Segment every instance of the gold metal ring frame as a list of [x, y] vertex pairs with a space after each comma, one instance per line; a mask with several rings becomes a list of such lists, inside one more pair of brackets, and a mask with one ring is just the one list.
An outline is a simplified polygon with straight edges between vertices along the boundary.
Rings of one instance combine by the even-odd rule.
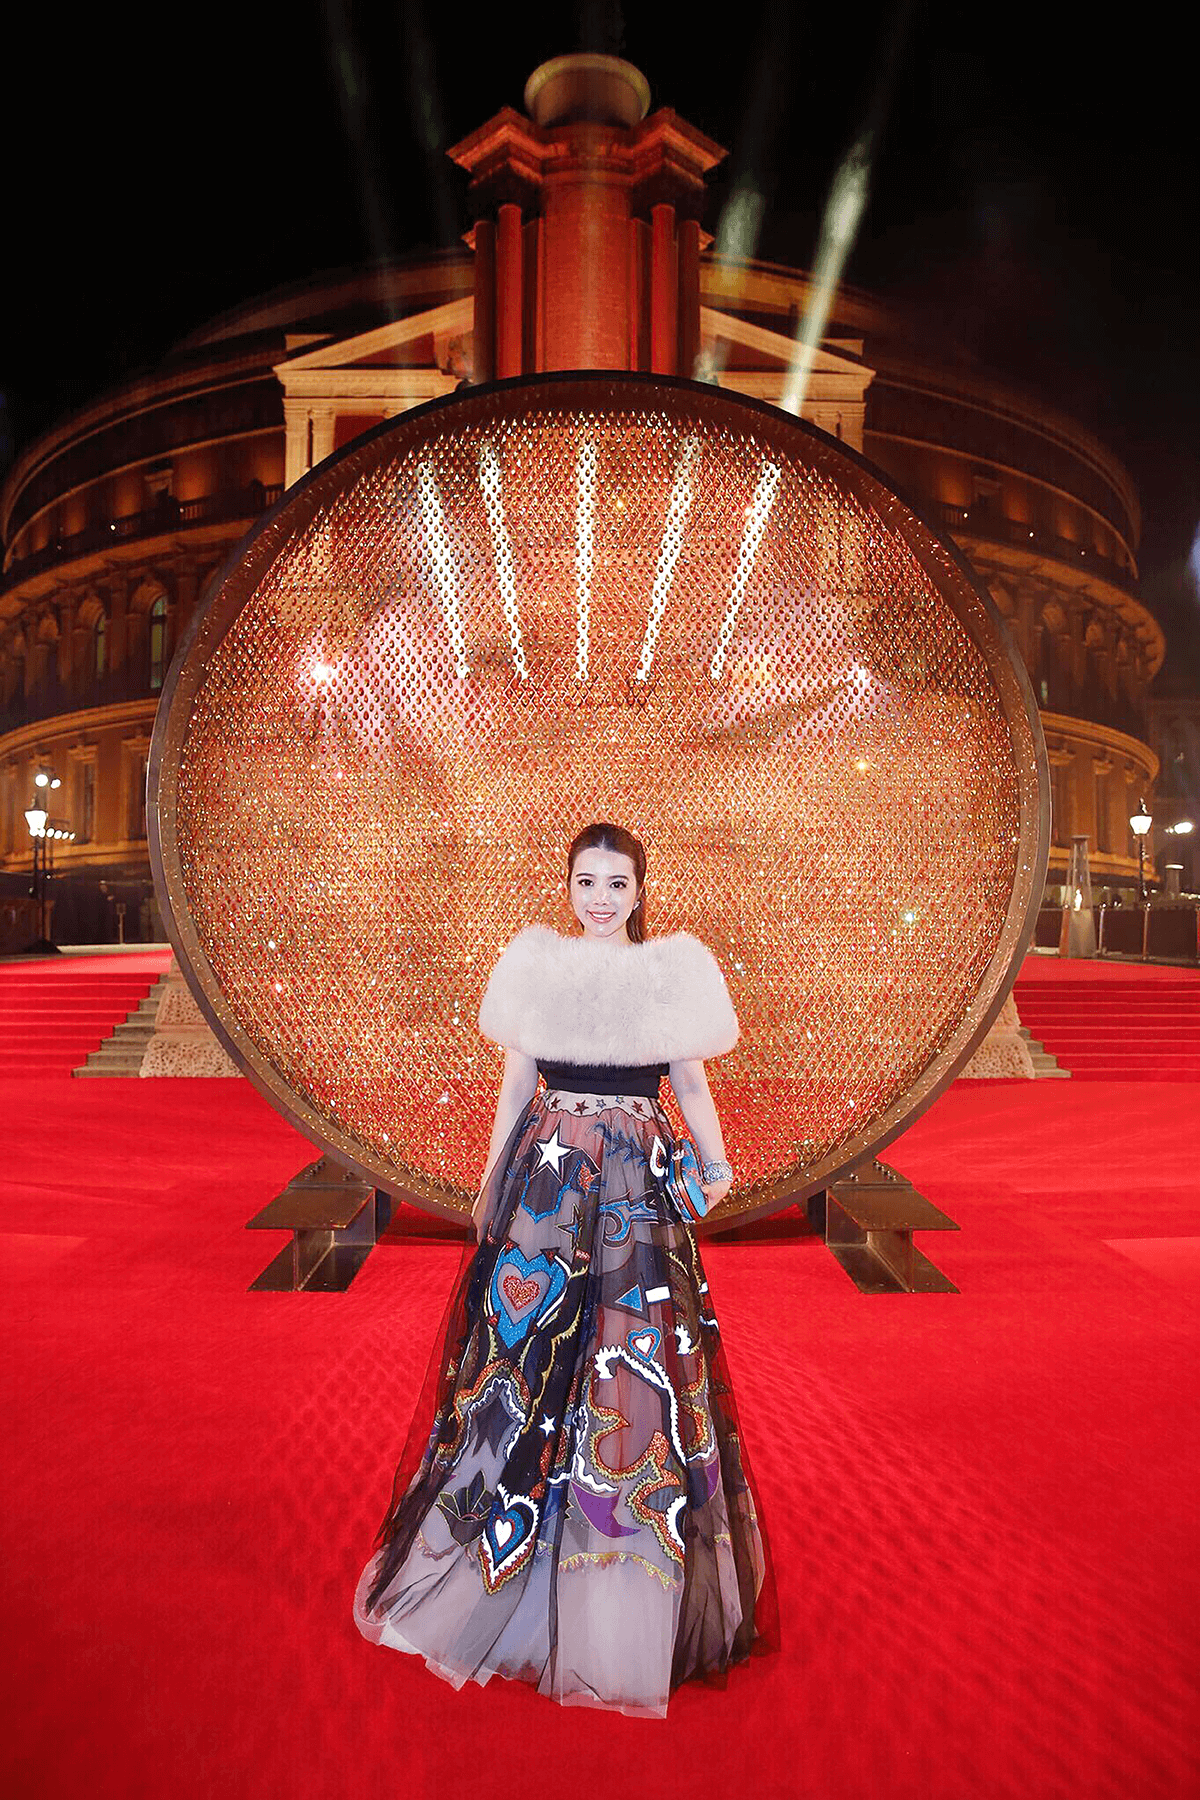
[[177, 957], [213, 1027], [245, 1072], [309, 1137], [378, 1185], [431, 1211], [462, 1217], [483, 1164], [501, 1056], [475, 1029], [483, 983], [504, 942], [530, 920], [574, 929], [565, 894], [564, 848], [581, 824], [611, 817], [647, 844], [651, 929], [694, 931], [721, 960], [743, 1028], [739, 1046], [709, 1069], [739, 1185], [721, 1219], [762, 1215], [803, 1197], [898, 1134], [954, 1076], [995, 1017], [1028, 939], [1046, 868], [1049, 782], [1036, 705], [1003, 621], [967, 566], [861, 458], [777, 410], [696, 383], [573, 373], [473, 389], [402, 415], [320, 466], [268, 515], [212, 581], [167, 680], [151, 750], [151, 854]]

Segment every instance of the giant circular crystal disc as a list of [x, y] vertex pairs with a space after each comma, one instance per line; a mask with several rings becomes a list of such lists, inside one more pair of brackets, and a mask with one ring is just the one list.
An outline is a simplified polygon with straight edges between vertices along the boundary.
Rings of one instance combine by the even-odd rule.
[[1002, 621], [964, 564], [860, 458], [776, 410], [688, 382], [570, 374], [476, 389], [406, 414], [324, 464], [285, 497], [213, 581], [167, 683], [152, 750], [152, 855], [178, 958], [221, 1038], [261, 1089], [313, 1139], [384, 1187], [444, 1214], [469, 1210], [484, 1160], [502, 1055], [475, 1030], [483, 984], [501, 947], [530, 920], [573, 929], [564, 886], [564, 848], [582, 824], [614, 818], [647, 843], [651, 929], [694, 931], [720, 958], [743, 1029], [738, 1047], [708, 1071], [740, 1182], [725, 1218], [765, 1213], [801, 1197], [896, 1134], [958, 1070], [998, 1009], [1031, 924], [1046, 864], [1047, 779], [1036, 707]]

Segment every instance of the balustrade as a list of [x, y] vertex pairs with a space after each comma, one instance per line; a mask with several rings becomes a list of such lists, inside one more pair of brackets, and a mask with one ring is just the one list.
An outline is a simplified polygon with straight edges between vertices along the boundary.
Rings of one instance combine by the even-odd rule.
[[166, 534], [200, 525], [253, 518], [277, 501], [283, 492], [282, 484], [267, 486], [257, 481], [235, 490], [225, 490], [193, 500], [182, 502], [167, 494], [156, 505], [138, 512], [94, 522], [80, 532], [58, 537], [43, 549], [13, 561], [0, 580], [0, 593], [55, 565], [119, 543]]

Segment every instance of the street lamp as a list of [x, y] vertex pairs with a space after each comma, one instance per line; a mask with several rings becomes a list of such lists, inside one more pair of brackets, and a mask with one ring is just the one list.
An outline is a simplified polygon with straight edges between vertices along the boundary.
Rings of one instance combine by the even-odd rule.
[[1129, 818], [1130, 827], [1138, 841], [1139, 877], [1139, 893], [1141, 902], [1145, 903], [1147, 897], [1145, 881], [1145, 842], [1153, 821], [1143, 797], [1139, 802], [1139, 810]]
[[32, 842], [33, 863], [31, 892], [34, 898], [38, 924], [38, 938], [27, 948], [30, 954], [55, 954], [59, 951], [50, 939], [49, 930], [48, 883], [53, 842], [61, 840], [73, 841], [75, 834], [64, 819], [51, 818], [47, 803], [49, 797], [61, 787], [61, 780], [50, 770], [42, 767], [34, 777], [35, 796], [24, 814]]

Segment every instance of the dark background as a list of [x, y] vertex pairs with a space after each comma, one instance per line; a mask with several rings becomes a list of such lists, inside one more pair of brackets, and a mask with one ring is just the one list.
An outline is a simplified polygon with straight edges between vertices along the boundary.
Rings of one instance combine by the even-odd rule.
[[265, 289], [379, 255], [454, 243], [466, 222], [462, 178], [443, 150], [506, 102], [520, 109], [523, 81], [540, 60], [577, 48], [624, 54], [648, 75], [654, 105], [669, 105], [729, 148], [706, 222], [713, 229], [731, 184], [753, 182], [767, 201], [759, 255], [808, 267], [831, 174], [868, 119], [879, 122], [871, 198], [845, 278], [915, 305], [931, 340], [949, 334], [983, 362], [1031, 387], [1096, 431], [1132, 470], [1143, 500], [1142, 590], [1169, 632], [1168, 660], [1157, 685], [1200, 690], [1200, 619], [1189, 561], [1200, 520], [1200, 467], [1196, 439], [1200, 362], [1192, 306], [1199, 216], [1192, 134], [1194, 72], [1184, 46], [1163, 32], [1164, 8], [1116, 14], [1055, 6], [970, 9], [945, 4], [808, 8], [748, 1], [716, 14], [669, 5], [593, 3], [482, 9], [415, 0], [317, 0], [173, 10], [139, 3], [112, 9], [24, 8], [10, 27], [3, 78], [6, 273], [0, 288], [0, 466], [54, 417], [153, 359], [204, 319]]

